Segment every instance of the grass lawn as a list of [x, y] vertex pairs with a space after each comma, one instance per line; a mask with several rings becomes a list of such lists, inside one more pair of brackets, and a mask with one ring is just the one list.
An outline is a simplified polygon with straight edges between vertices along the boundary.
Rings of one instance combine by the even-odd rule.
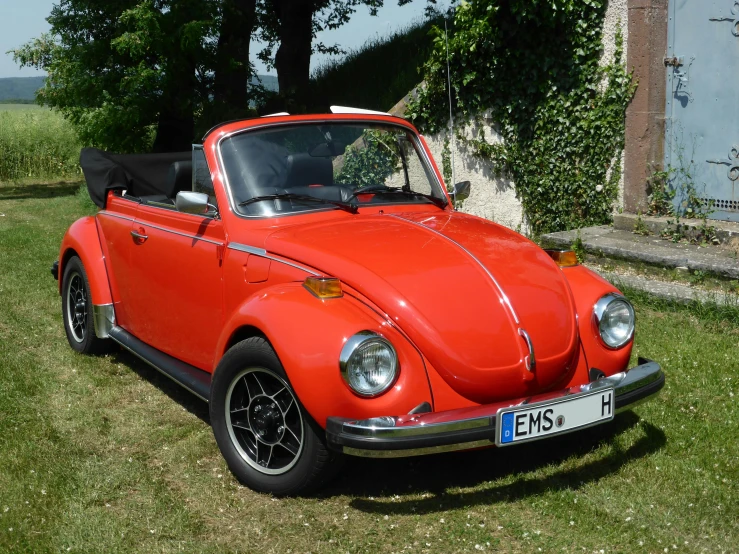
[[739, 322], [734, 314], [700, 313], [637, 299], [638, 328], [636, 353], [663, 362], [669, 382], [658, 399], [619, 416], [611, 426], [591, 429], [562, 438], [516, 447], [402, 460], [349, 460], [339, 479], [317, 497], [278, 500], [243, 488], [229, 473], [212, 437], [205, 405], [125, 352], [98, 358], [79, 356], [67, 346], [60, 315], [60, 300], [49, 270], [66, 227], [92, 207], [81, 198], [76, 184], [0, 186], [0, 552], [352, 552], [713, 552], [739, 552]]

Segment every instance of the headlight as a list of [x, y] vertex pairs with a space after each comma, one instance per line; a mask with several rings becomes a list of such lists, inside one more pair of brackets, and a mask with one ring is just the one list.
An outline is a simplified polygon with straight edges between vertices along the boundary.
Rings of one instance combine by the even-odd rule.
[[633, 336], [635, 318], [633, 306], [623, 296], [613, 293], [609, 293], [603, 297], [596, 303], [593, 314], [594, 324], [602, 340], [606, 346], [613, 349], [620, 348], [630, 341]]
[[379, 395], [391, 387], [395, 381], [398, 373], [398, 361], [396, 352], [391, 343], [382, 337], [370, 331], [363, 331], [349, 338], [342, 349], [340, 356], [340, 369], [342, 376], [351, 389], [360, 396], [371, 397]]

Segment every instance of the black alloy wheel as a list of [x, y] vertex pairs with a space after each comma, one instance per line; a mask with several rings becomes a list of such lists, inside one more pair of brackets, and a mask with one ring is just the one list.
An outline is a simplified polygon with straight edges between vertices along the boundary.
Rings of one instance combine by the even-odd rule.
[[340, 467], [340, 456], [328, 450], [325, 443], [325, 433], [309, 415], [298, 399], [276, 354], [265, 338], [253, 337], [237, 343], [226, 353], [216, 369], [211, 386], [210, 417], [216, 441], [233, 474], [245, 485], [257, 491], [283, 496], [309, 493], [326, 483]]
[[79, 257], [73, 256], [65, 263], [62, 281], [62, 312], [64, 325], [67, 338], [70, 345], [75, 351], [85, 354], [98, 354], [103, 353], [110, 349], [111, 341], [99, 338], [95, 335], [92, 300], [90, 293], [89, 283], [85, 269]]

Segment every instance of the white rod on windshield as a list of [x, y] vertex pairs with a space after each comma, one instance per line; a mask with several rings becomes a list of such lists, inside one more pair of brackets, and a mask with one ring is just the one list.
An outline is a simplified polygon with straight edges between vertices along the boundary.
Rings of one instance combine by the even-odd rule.
[[448, 93], [450, 120], [451, 161], [452, 177], [452, 187], [456, 183], [455, 172], [455, 147], [454, 126], [452, 104], [451, 78], [450, 71], [448, 41], [448, 35], [447, 22], [445, 18], [445, 35], [447, 66]]

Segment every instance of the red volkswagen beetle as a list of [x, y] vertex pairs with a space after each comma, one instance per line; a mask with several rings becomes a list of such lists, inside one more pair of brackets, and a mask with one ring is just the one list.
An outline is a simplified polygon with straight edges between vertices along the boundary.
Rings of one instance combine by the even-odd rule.
[[80, 157], [90, 193], [100, 209], [95, 216], [79, 219], [68, 229], [52, 271], [59, 280], [64, 325], [71, 348], [83, 353], [101, 352], [116, 342], [210, 404], [210, 419], [218, 445], [235, 476], [254, 490], [293, 495], [320, 486], [332, 473], [342, 455], [396, 457], [491, 446], [504, 447], [552, 437], [612, 420], [615, 413], [660, 391], [665, 378], [659, 364], [644, 359], [628, 370], [634, 332], [634, 309], [614, 287], [578, 263], [572, 252], [546, 251], [506, 227], [456, 211], [453, 204], [469, 195], [469, 183], [457, 183], [450, 194], [422, 136], [405, 120], [361, 110], [337, 109], [329, 115], [276, 116], [226, 123], [213, 128], [191, 152], [153, 155], [117, 155], [86, 148]]

